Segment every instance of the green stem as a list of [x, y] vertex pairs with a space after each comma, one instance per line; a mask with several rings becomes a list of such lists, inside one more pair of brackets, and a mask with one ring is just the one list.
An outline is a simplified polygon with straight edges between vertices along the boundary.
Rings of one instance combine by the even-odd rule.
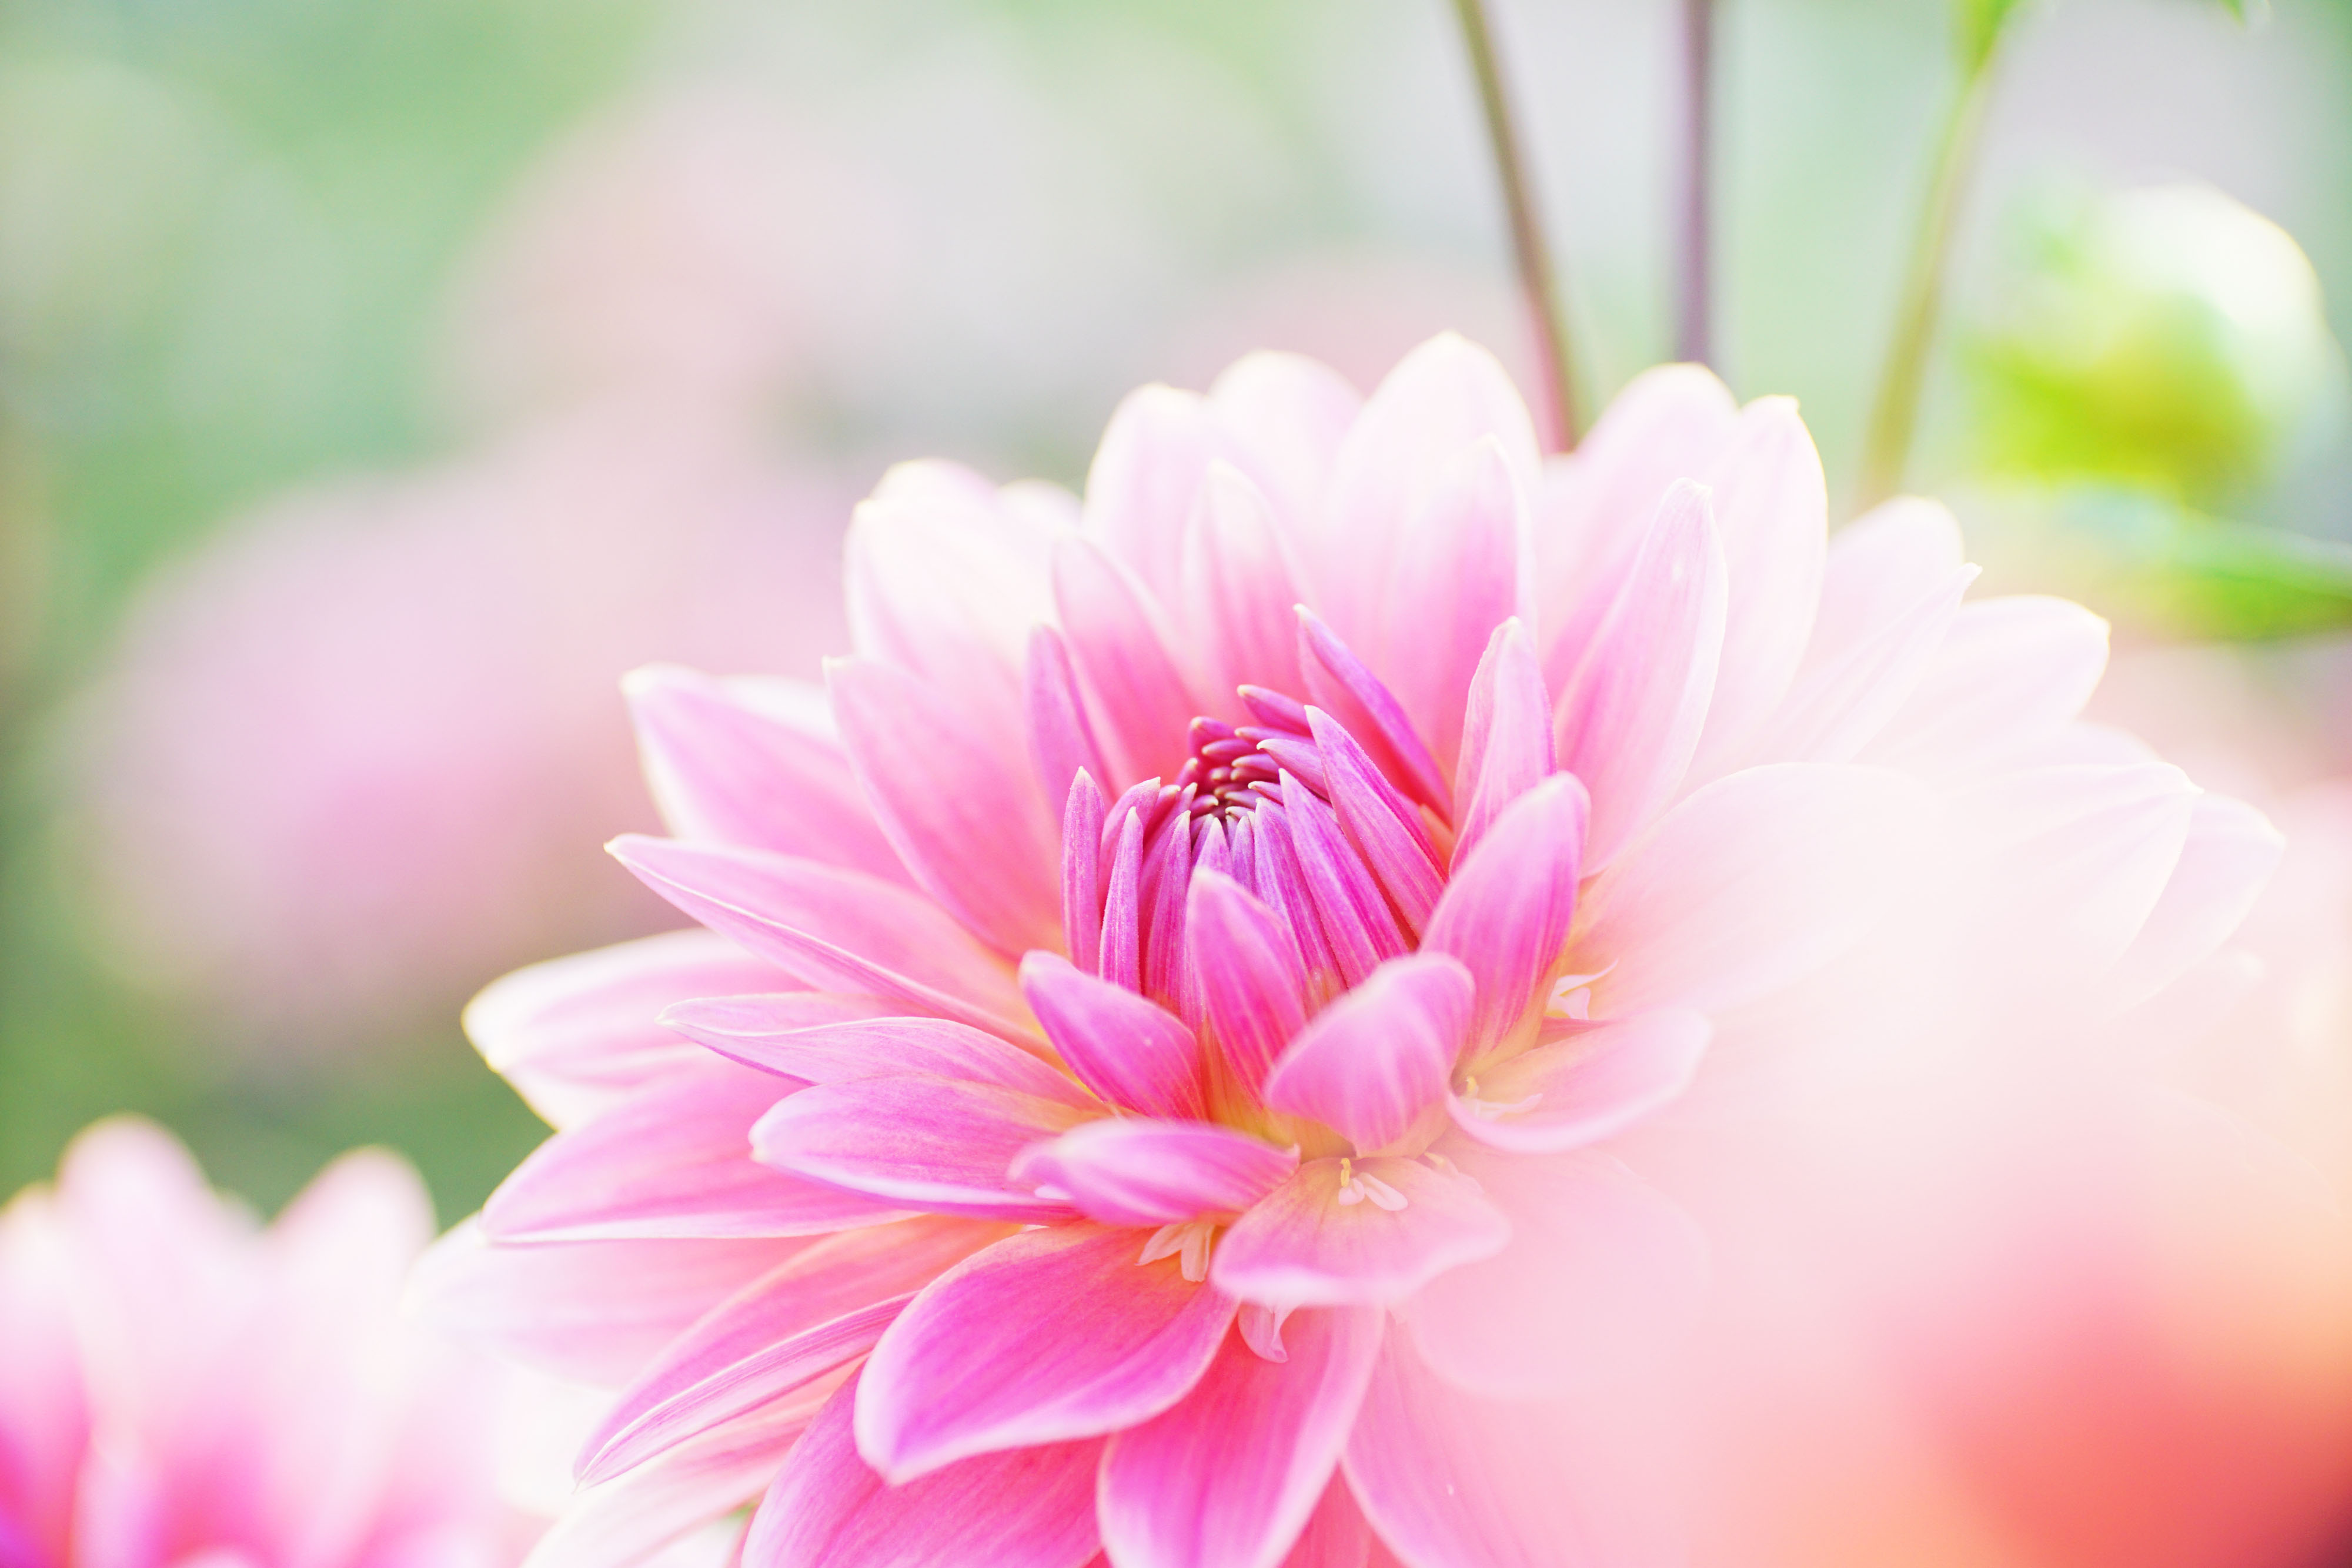
[[1681, 256], [1676, 357], [1689, 362], [1707, 364], [1712, 357], [1712, 222], [1714, 32], [1716, 0], [1682, 0], [1685, 135], [1679, 237]]
[[1950, 245], [1971, 169], [1997, 53], [1990, 41], [1969, 53], [1962, 80], [1938, 134], [1931, 180], [1910, 257], [1896, 324], [1883, 367], [1869, 424], [1856, 507], [1863, 510], [1894, 496], [1902, 486], [1913, 441], [1921, 393], [1938, 322]]
[[1549, 444], [1556, 452], [1572, 449], [1578, 427], [1572, 357], [1557, 273], [1546, 243], [1523, 151], [1524, 140], [1504, 84], [1485, 0], [1454, 0], [1476, 79], [1492, 152], [1507, 205], [1515, 262], [1541, 354]]

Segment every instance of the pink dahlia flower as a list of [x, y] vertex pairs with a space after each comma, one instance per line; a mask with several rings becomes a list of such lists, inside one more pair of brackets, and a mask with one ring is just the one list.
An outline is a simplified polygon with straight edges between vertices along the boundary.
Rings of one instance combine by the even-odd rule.
[[10, 1568], [499, 1568], [519, 1559], [526, 1535], [492, 1490], [484, 1368], [402, 1321], [403, 1277], [433, 1234], [431, 1208], [412, 1170], [383, 1153], [355, 1153], [328, 1169], [266, 1231], [211, 1192], [180, 1145], [148, 1124], [121, 1119], [90, 1128], [69, 1148], [54, 1188], [28, 1188], [0, 1214], [0, 1563]]
[[620, 1564], [667, 1534], [757, 1497], [743, 1558], [760, 1568], [929, 1563], [1138, 1568], [1464, 1568], [1653, 1558], [1635, 1431], [1594, 1428], [1603, 1390], [1636, 1385], [1703, 1295], [1705, 1249], [1685, 1215], [1617, 1156], [1645, 1121], [1725, 1113], [1773, 1081], [1788, 1041], [1815, 1066], [1860, 1043], [1924, 1051], [1977, 1015], [2065, 1026], [2144, 996], [2221, 939], [2276, 846], [2131, 745], [2074, 723], [2105, 659], [2105, 627], [2057, 601], [1960, 601], [1970, 578], [1948, 515], [1900, 503], [1829, 540], [1819, 461], [1785, 399], [1740, 407], [1702, 370], [1655, 371], [1629, 388], [1575, 457], [1544, 461], [1508, 377], [1480, 350], [1444, 337], [1410, 354], [1369, 401], [1311, 361], [1248, 357], [1202, 396], [1147, 388], [1115, 416], [1079, 503], [931, 463], [895, 470], [859, 513], [848, 544], [853, 655], [831, 665], [826, 691], [648, 671], [631, 685], [651, 779], [676, 837], [620, 839], [615, 854], [707, 927], [516, 975], [474, 1004], [475, 1039], [561, 1128], [436, 1262], [429, 1289], [478, 1335], [620, 1394], [579, 1460], [585, 1491], [539, 1561]]

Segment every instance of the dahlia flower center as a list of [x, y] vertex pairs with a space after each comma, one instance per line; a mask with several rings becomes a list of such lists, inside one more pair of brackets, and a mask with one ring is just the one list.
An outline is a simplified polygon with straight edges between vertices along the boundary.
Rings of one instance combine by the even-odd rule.
[[1195, 820], [1213, 816], [1228, 822], [1238, 813], [1254, 810], [1263, 800], [1279, 800], [1278, 778], [1286, 766], [1297, 771], [1315, 749], [1304, 706], [1286, 696], [1256, 686], [1240, 689], [1259, 724], [1237, 727], [1209, 716], [1194, 716], [1188, 730], [1188, 758], [1173, 779], [1177, 790], [1192, 789], [1188, 812]]
[[[1195, 1113], [1315, 1159], [1419, 1155], [1446, 1121], [1434, 1101], [1391, 1118], [1354, 1115], [1324, 1093], [1339, 1057], [1372, 1048], [1312, 1039], [1318, 1030], [1433, 1032], [1419, 1075], [1443, 1071], [1468, 1022], [1471, 978], [1452, 957], [1435, 956], [1412, 969], [1446, 884], [1453, 833], [1445, 819], [1406, 794], [1391, 719], [1369, 702], [1356, 725], [1276, 690], [1238, 686], [1246, 723], [1202, 715], [1189, 721], [1183, 760], [1169, 779], [1144, 779], [1106, 806], [1086, 774], [1074, 782], [1065, 875], [1066, 915], [1077, 965], [1175, 1013], [1203, 1046], [1203, 1096]], [[1341, 1171], [1339, 1202], [1392, 1209], [1407, 1197], [1370, 1172]], [[1351, 1021], [1332, 1025], [1322, 1015], [1345, 998]], [[1393, 990], [1405, 1011], [1389, 1022]]]
[[[1267, 925], [1257, 938], [1278, 942], [1299, 977], [1310, 1012], [1365, 980], [1381, 964], [1414, 951], [1445, 878], [1441, 824], [1432, 821], [1384, 776], [1344, 725], [1280, 692], [1245, 685], [1238, 691], [1255, 724], [1196, 716], [1188, 727], [1186, 757], [1171, 780], [1146, 779], [1109, 806], [1101, 818], [1100, 933], [1086, 932], [1078, 944], [1105, 977], [1151, 998], [1197, 1027], [1223, 1032], [1188, 956], [1193, 944], [1228, 945], [1234, 934], [1187, 933], [1189, 891], [1200, 873], [1215, 873], [1246, 894]], [[1090, 926], [1092, 909], [1071, 912]]]

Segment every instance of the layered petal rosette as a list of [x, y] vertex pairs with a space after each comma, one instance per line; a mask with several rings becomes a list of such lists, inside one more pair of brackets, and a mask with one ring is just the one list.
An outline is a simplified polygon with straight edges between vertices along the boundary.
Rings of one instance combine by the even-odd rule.
[[[1948, 514], [1903, 501], [1829, 538], [1821, 465], [1790, 402], [1736, 403], [1705, 371], [1673, 366], [1637, 380], [1574, 457], [1541, 459], [1520, 398], [1484, 351], [1444, 337], [1412, 353], [1368, 401], [1310, 361], [1253, 355], [1202, 395], [1146, 388], [1113, 418], [1079, 502], [934, 463], [895, 469], [858, 513], [847, 547], [855, 654], [831, 665], [825, 690], [656, 669], [629, 683], [651, 779], [675, 837], [617, 841], [620, 860], [706, 928], [524, 971], [486, 992], [469, 1019], [483, 1050], [562, 1128], [434, 1264], [443, 1310], [540, 1365], [621, 1390], [579, 1459], [585, 1491], [539, 1561], [620, 1564], [677, 1531], [756, 1499], [743, 1554], [757, 1568], [940, 1564], [1141, 1568], [1460, 1568], [1644, 1560], [1650, 1523], [1612, 1473], [1631, 1450], [1589, 1429], [1589, 1391], [1639, 1377], [1701, 1301], [1707, 1263], [1697, 1228], [1621, 1156], [1644, 1124], [1738, 1106], [1789, 1040], [1904, 1042], [2029, 1005], [2038, 1021], [2109, 1014], [2196, 960], [2227, 931], [2211, 912], [2263, 868], [2176, 771], [2074, 719], [2105, 656], [2102, 623], [2061, 601], [1962, 599], [1971, 579]], [[2218, 885], [2171, 897], [2176, 866]]]

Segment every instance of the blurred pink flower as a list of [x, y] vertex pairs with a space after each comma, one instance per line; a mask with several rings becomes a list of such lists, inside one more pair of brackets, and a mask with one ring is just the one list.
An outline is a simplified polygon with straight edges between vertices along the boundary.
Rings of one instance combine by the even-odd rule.
[[[2134, 722], [2263, 802], [2286, 843], [2277, 872], [2224, 943], [2174, 980], [2108, 1019], [2058, 1028], [2020, 1016], [1925, 1070], [1826, 1083], [1799, 1118], [1707, 1126], [1704, 1150], [1643, 1150], [1716, 1239], [1715, 1311], [1684, 1363], [1698, 1568], [1869, 1568], [1893, 1561], [1964, 1568], [2317, 1568], [2352, 1537], [2352, 800], [2339, 782], [2272, 788], [2325, 763], [2331, 736], [2301, 725], [2247, 650], [2176, 649], [2124, 654], [2091, 712]], [[2216, 849], [2259, 855], [2273, 835], [2242, 809], [2207, 797], [2201, 810], [2239, 814], [2239, 833], [2209, 831], [2186, 849], [2173, 883], [2215, 892]]]
[[16, 1568], [494, 1568], [519, 1560], [530, 1531], [492, 1492], [488, 1368], [404, 1323], [397, 1310], [406, 1270], [434, 1233], [430, 1204], [410, 1168], [379, 1151], [350, 1155], [329, 1168], [267, 1229], [208, 1190], [183, 1148], [150, 1124], [122, 1119], [91, 1127], [68, 1150], [55, 1188], [29, 1188], [0, 1213], [0, 1559]]
[[740, 402], [761, 400], [831, 372], [882, 324], [905, 248], [891, 183], [843, 152], [851, 138], [797, 122], [755, 94], [709, 85], [628, 104], [601, 115], [564, 140], [539, 163], [481, 241], [451, 295], [446, 359], [452, 401], [473, 415], [509, 417], [612, 393], [657, 389]]
[[615, 674], [651, 657], [804, 670], [837, 634], [833, 492], [768, 460], [743, 420], [698, 403], [613, 401], [524, 432], [479, 457], [412, 477], [358, 483], [281, 503], [159, 580], [134, 608], [112, 663], [78, 704], [67, 751], [80, 853], [110, 957], [174, 998], [213, 1012], [232, 1049], [326, 1052], [418, 1026], [511, 963], [657, 925], [654, 906], [584, 845], [644, 809]]
[[1691, 1221], [1611, 1153], [1662, 1117], [1726, 1114], [1790, 1076], [1837, 1074], [1860, 1049], [1941, 1051], [1973, 1019], [2087, 1027], [2168, 983], [2223, 939], [2276, 855], [2260, 820], [2074, 719], [2105, 663], [2105, 626], [2058, 601], [1960, 601], [1971, 578], [1948, 515], [1898, 502], [1830, 543], [1819, 460], [1785, 399], [1738, 406], [1706, 371], [1671, 367], [1639, 379], [1573, 458], [1543, 461], [1511, 382], [1483, 351], [1443, 337], [1411, 353], [1369, 402], [1310, 361], [1253, 355], [1199, 396], [1148, 387], [1114, 416], [1079, 505], [933, 463], [893, 472], [852, 527], [848, 587], [856, 655], [829, 666], [829, 731], [813, 690], [649, 671], [631, 686], [651, 778], [675, 838], [616, 841], [632, 870], [710, 928], [528, 969], [485, 992], [468, 1019], [485, 1054], [562, 1128], [429, 1265], [426, 1290], [450, 1321], [548, 1369], [624, 1390], [580, 1460], [588, 1492], [541, 1547], [541, 1564], [607, 1564], [765, 1491], [744, 1547], [756, 1568], [922, 1563], [1244, 1568], [1652, 1562], [1668, 1552], [1642, 1482], [1643, 1373], [1701, 1309], [1705, 1255]]

